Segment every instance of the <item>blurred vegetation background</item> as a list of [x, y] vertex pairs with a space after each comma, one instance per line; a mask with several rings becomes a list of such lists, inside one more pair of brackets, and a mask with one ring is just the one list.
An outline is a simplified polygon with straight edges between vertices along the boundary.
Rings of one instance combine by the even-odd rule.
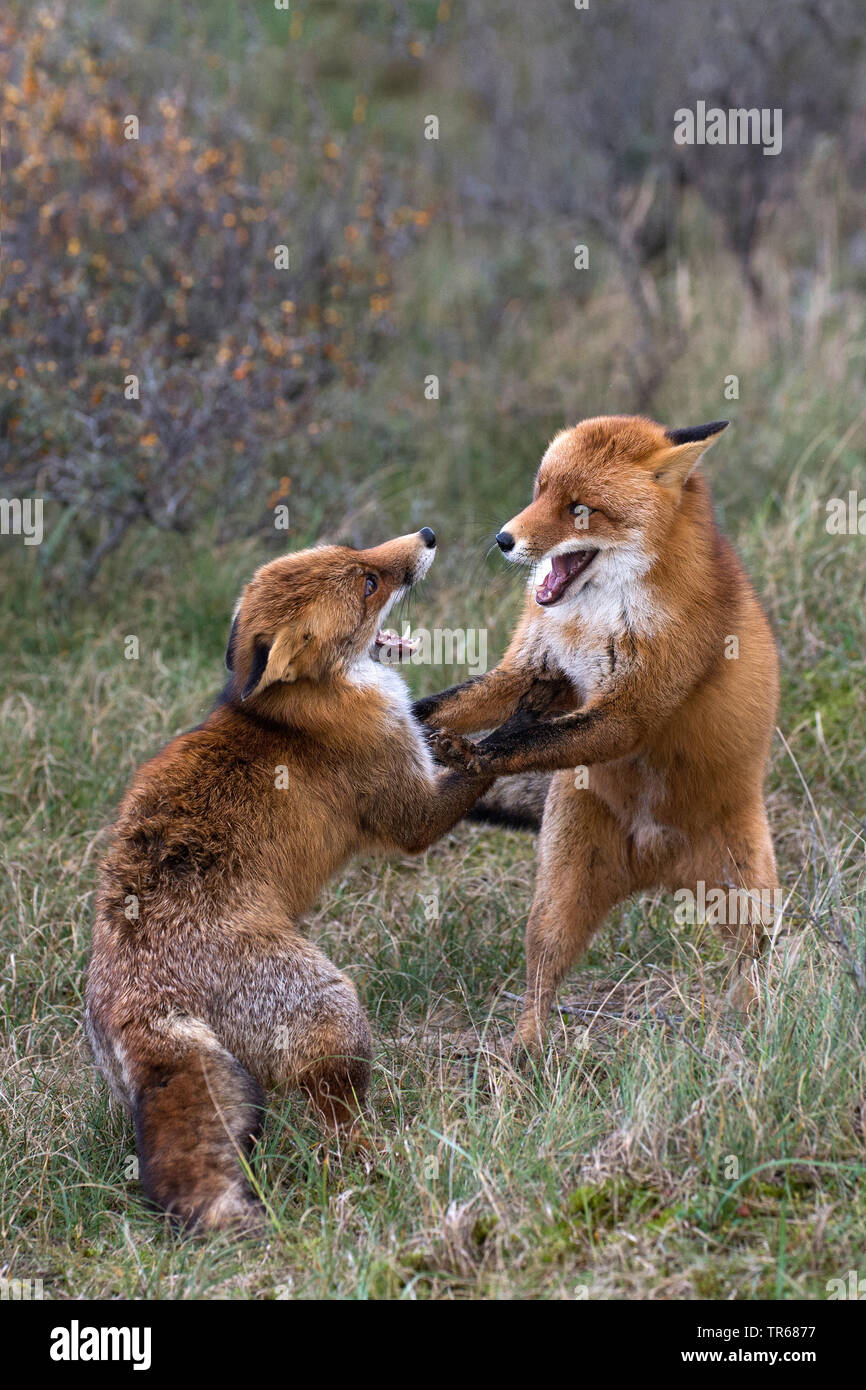
[[[439, 523], [448, 547], [477, 547], [523, 495], [550, 431], [589, 413], [646, 410], [675, 425], [729, 413], [736, 421], [716, 488], [724, 504], [743, 511], [778, 504], [797, 458], [822, 428], [838, 440], [852, 421], [866, 265], [861, 196], [866, 166], [862, 25], [856, 2], [618, 5], [601, 15], [561, 5], [516, 7], [506, 19], [481, 3], [316, 3], [176, 6], [150, 2], [9, 6], [4, 38], [4, 224], [2, 474], [6, 495], [37, 492], [47, 499], [47, 543], [26, 558], [39, 590], [149, 585], [152, 567], [185, 565], [192, 550], [254, 537], [262, 555], [286, 542], [273, 526], [274, 498], [290, 497], [293, 545], [336, 533], [359, 541], [421, 520]], [[702, 98], [710, 105], [782, 107], [784, 152], [771, 158], [754, 146], [675, 146], [673, 112]], [[588, 246], [589, 269], [574, 269], [575, 245]], [[724, 397], [726, 375], [739, 377], [739, 401]], [[440, 400], [425, 400], [424, 380], [439, 377]], [[126, 375], [138, 377], [140, 400], [125, 399]], [[140, 138], [124, 139], [126, 115], [138, 117]], [[274, 269], [276, 246], [288, 247], [290, 269]], [[428, 114], [439, 118], [439, 139], [423, 138]]]
[[[549, 1204], [601, 1131], [628, 1136], [643, 1093], [641, 1143], [693, 1188], [675, 1228], [687, 1247], [700, 1227], [718, 1257], [718, 1209], [695, 1156], [727, 1144], [854, 1162], [866, 1134], [862, 1048], [866, 537], [827, 535], [826, 501], [866, 487], [866, 92], [862, 8], [857, 0], [674, 0], [496, 5], [476, 0], [293, 0], [288, 11], [257, 1], [73, 0], [48, 6], [8, 0], [0, 26], [3, 224], [0, 359], [0, 496], [45, 498], [44, 544], [2, 536], [4, 687], [0, 701], [5, 1047], [13, 1117], [37, 1164], [12, 1162], [0, 1234], [34, 1228], [21, 1245], [31, 1269], [61, 1240], [76, 1249], [131, 1191], [119, 1173], [131, 1142], [79, 1059], [72, 1063], [101, 834], [136, 763], [204, 714], [217, 687], [232, 602], [254, 567], [283, 550], [323, 539], [365, 544], [429, 523], [441, 550], [424, 592], [397, 622], [488, 628], [491, 665], [504, 647], [522, 596], [522, 579], [487, 554], [495, 529], [523, 504], [550, 433], [589, 414], [644, 411], [675, 427], [728, 417], [734, 425], [707, 465], [721, 522], [743, 554], [780, 640], [784, 694], [769, 802], [792, 913], [816, 929], [795, 1015], [773, 1016], [774, 1046], [814, 1023], [798, 1054], [814, 1061], [814, 1094], [797, 1074], [771, 1075], [757, 1043], [737, 1064], [767, 1091], [760, 1124], [728, 1137], [721, 1081], [697, 1074], [685, 1044], [673, 1064], [654, 1034], [618, 1047], [619, 1070], [595, 1077], [609, 1110], [585, 1094], [530, 1170], [513, 1161], [507, 1178], [529, 1251], [563, 1235]], [[427, 867], [355, 868], [333, 888], [314, 928], [340, 965], [362, 962], [364, 996], [382, 1034], [404, 1039], [426, 1019], [482, 1017], [503, 984], [521, 979], [520, 927], [534, 872], [531, 840], [463, 829], [429, 861], [451, 885], [436, 932], [419, 916], [415, 891], [431, 891]], [[731, 1269], [760, 1293], [800, 1291], [817, 1258], [807, 1218], [801, 1267], [783, 1250], [769, 1274], [759, 1260], [792, 1196], [785, 1180], [732, 1241]], [[783, 108], [783, 148], [675, 146], [674, 112], [701, 99], [709, 106]], [[473, 1224], [455, 1256], [451, 1228], [419, 1177], [408, 1216], [404, 1189], [392, 1193], [415, 1249], [427, 1229], [446, 1289], [490, 1287]], [[583, 971], [612, 981], [650, 945], [658, 961], [676, 957], [667, 915], [654, 903], [625, 909]], [[427, 1062], [415, 1075], [400, 1042], [391, 1063], [396, 1108], [443, 1104], [430, 1123], [456, 1135], [466, 1114], [459, 1089], [429, 1096]], [[846, 1270], [866, 1226], [844, 1173], [819, 1195], [840, 1216], [828, 1271]], [[389, 1218], [373, 1190], [367, 1210], [386, 1291], [403, 1288]], [[115, 1275], [103, 1261], [91, 1287], [132, 1291], [160, 1286], [157, 1257]], [[354, 1287], [355, 1274], [316, 1251], [311, 1288]], [[508, 1148], [472, 1110], [479, 1172]], [[465, 670], [408, 668], [415, 690], [440, 688]], [[187, 1292], [224, 1277], [194, 1264], [174, 1271]], [[621, 1290], [629, 1244], [597, 1276]], [[657, 1286], [731, 1296], [695, 1275], [673, 1284]], [[523, 1143], [535, 1113], [516, 1107], [512, 1134]], [[83, 1127], [106, 1140], [81, 1159]], [[140, 661], [123, 659], [127, 635], [140, 637]], [[330, 1210], [312, 1175], [304, 1199]], [[289, 532], [273, 524], [280, 503], [289, 506]], [[289, 269], [275, 269], [275, 247], [288, 247]], [[126, 117], [139, 119], [139, 139], [124, 139]], [[657, 1173], [646, 1211], [663, 1199]], [[68, 1289], [86, 1277], [74, 1259]]]

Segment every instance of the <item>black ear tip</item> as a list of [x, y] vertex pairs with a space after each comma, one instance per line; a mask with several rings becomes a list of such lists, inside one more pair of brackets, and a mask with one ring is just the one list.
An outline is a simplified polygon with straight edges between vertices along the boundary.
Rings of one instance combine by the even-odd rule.
[[230, 671], [234, 671], [234, 662], [238, 622], [237, 615], [233, 620], [225, 656], [225, 662], [226, 668]]
[[666, 431], [666, 437], [673, 443], [677, 445], [702, 441], [710, 438], [722, 432], [729, 424], [729, 420], [718, 420], [700, 426], [681, 429], [670, 429]]
[[270, 653], [270, 643], [260, 638], [256, 638], [254, 646], [250, 671], [245, 684], [241, 692], [241, 701], [245, 701], [257, 688], [265, 671]]

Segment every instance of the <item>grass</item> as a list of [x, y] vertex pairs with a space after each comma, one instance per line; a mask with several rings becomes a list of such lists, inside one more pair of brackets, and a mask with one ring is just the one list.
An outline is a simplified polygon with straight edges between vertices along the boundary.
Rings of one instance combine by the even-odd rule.
[[[652, 412], [674, 426], [730, 414], [734, 422], [710, 467], [720, 518], [744, 558], [777, 630], [784, 692], [767, 793], [788, 910], [769, 957], [758, 1018], [743, 1031], [718, 1006], [724, 961], [711, 931], [675, 926], [671, 899], [649, 896], [618, 908], [565, 985], [547, 1059], [536, 1075], [516, 1076], [502, 1059], [522, 986], [522, 933], [535, 877], [532, 837], [462, 825], [421, 858], [352, 862], [323, 892], [308, 931], [357, 982], [377, 1036], [369, 1122], [376, 1165], [328, 1152], [298, 1104], [274, 1100], [253, 1171], [274, 1217], [268, 1241], [177, 1237], [142, 1207], [130, 1121], [109, 1104], [81, 1042], [82, 991], [99, 858], [113, 809], [136, 766], [175, 733], [199, 721], [218, 685], [231, 605], [245, 576], [275, 551], [273, 533], [227, 524], [244, 503], [230, 496], [185, 537], [138, 531], [106, 563], [90, 591], [78, 592], [74, 573], [7, 539], [0, 737], [2, 1012], [0, 1187], [0, 1278], [42, 1278], [47, 1298], [824, 1298], [828, 1280], [861, 1269], [866, 1236], [866, 1060], [864, 1056], [866, 668], [866, 537], [826, 534], [825, 502], [863, 484], [865, 287], [845, 278], [839, 244], [807, 215], [832, 158], [801, 179], [801, 207], [768, 224], [760, 256], [768, 303], [756, 313], [703, 211], [687, 205], [683, 231], [687, 284], [660, 270], [657, 290], [688, 298], [689, 350], [663, 381]], [[533, 468], [551, 429], [583, 414], [630, 408], [620, 357], [632, 327], [630, 301], [602, 253], [578, 301], [556, 278], [572, 230], [541, 228], [530, 246], [498, 226], [465, 228], [444, 215], [394, 274], [393, 332], [363, 393], [335, 383], [317, 406], [321, 430], [285, 439], [283, 468], [293, 477], [291, 545], [325, 535], [369, 542], [428, 521], [440, 531], [443, 552], [410, 617], [415, 624], [486, 627], [491, 663], [503, 649], [520, 601], [520, 583], [484, 555], [494, 529], [526, 499]], [[363, 42], [382, 64], [387, 96], [369, 115], [376, 132], [406, 141], [404, 112], [422, 109], [383, 61], [376, 6], [365, 6]], [[350, 62], [321, 81], [348, 123], [353, 103]], [[277, 118], [279, 68], [263, 67], [260, 126]], [[413, 687], [432, 691], [465, 673], [411, 668]], [[305, 42], [328, 41], [336, 10], [309, 14]], [[854, 193], [836, 190], [842, 224], [860, 214]], [[426, 373], [441, 373], [441, 401], [423, 399]], [[737, 372], [741, 399], [725, 401], [722, 382]], [[139, 660], [123, 657], [128, 635], [140, 639]], [[141, 65], [156, 61], [144, 38]]]
[[[724, 964], [712, 932], [674, 926], [670, 899], [643, 899], [617, 911], [560, 995], [576, 1012], [562, 1016], [541, 1073], [520, 1079], [500, 1060], [522, 984], [522, 930], [533, 886], [533, 843], [529, 836], [462, 825], [421, 859], [352, 863], [325, 891], [308, 929], [359, 985], [378, 1038], [369, 1132], [380, 1155], [374, 1169], [320, 1149], [318, 1133], [295, 1103], [274, 1103], [254, 1171], [275, 1217], [268, 1243], [177, 1238], [141, 1207], [130, 1122], [111, 1108], [80, 1042], [81, 995], [94, 885], [104, 826], [133, 768], [165, 739], [200, 718], [215, 687], [232, 588], [255, 559], [249, 541], [216, 558], [209, 544], [162, 573], [142, 554], [127, 559], [148, 573], [148, 583], [82, 607], [54, 613], [34, 578], [21, 584], [18, 621], [7, 635], [16, 666], [0, 711], [5, 819], [4, 890], [3, 1164], [0, 1233], [6, 1277], [41, 1277], [53, 1297], [823, 1297], [827, 1280], [858, 1267], [866, 1232], [863, 1174], [866, 1115], [863, 1003], [845, 952], [863, 953], [863, 664], [862, 548], [823, 533], [819, 506], [827, 478], [795, 479], [775, 522], [741, 526], [738, 538], [760, 590], [770, 598], [785, 660], [784, 735], [774, 750], [769, 800], [791, 915], [771, 954], [759, 1021], [742, 1033], [716, 1005]], [[421, 601], [417, 619], [477, 607], [448, 566]], [[140, 635], [140, 660], [123, 660], [124, 638]], [[447, 675], [412, 670], [416, 684], [438, 685]], [[500, 646], [509, 628], [505, 612], [490, 636]]]

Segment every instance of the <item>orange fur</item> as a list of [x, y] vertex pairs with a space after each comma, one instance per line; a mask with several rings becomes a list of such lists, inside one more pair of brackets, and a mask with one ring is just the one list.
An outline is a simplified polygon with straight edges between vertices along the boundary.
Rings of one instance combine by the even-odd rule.
[[[521, 1046], [539, 1046], [559, 981], [615, 904], [638, 889], [720, 887], [771, 892], [778, 884], [763, 795], [763, 784], [778, 698], [777, 653], [766, 618], [739, 561], [714, 522], [708, 484], [696, 465], [725, 423], [672, 435], [655, 422], [637, 417], [600, 417], [557, 435], [541, 461], [532, 502], [499, 533], [509, 557], [536, 567], [523, 614], [501, 664], [485, 676], [415, 705], [419, 716], [438, 728], [441, 759], [496, 775], [545, 771], [553, 773], [538, 844], [539, 874], [527, 931], [527, 988], [517, 1036]], [[748, 964], [761, 948], [763, 930], [751, 914], [725, 929], [737, 960], [738, 996], [750, 996]], [[460, 735], [490, 728], [524, 707], [544, 708], [559, 712], [542, 719], [530, 713], [472, 745]]]
[[117, 1097], [133, 1110], [144, 1188], [151, 1199], [186, 1224], [216, 1227], [257, 1216], [239, 1161], [258, 1132], [266, 1087], [300, 1087], [328, 1129], [352, 1129], [363, 1104], [370, 1076], [370, 1029], [352, 983], [303, 934], [301, 921], [327, 879], [356, 851], [421, 851], [459, 820], [493, 779], [449, 771], [436, 773], [400, 676], [370, 656], [378, 625], [391, 602], [425, 572], [432, 558], [433, 532], [421, 532], [363, 552], [330, 546], [286, 556], [259, 569], [242, 596], [226, 654], [231, 676], [221, 701], [202, 726], [175, 739], [139, 771], [122, 803], [103, 870], [87, 989], [87, 1029], [98, 1064]]

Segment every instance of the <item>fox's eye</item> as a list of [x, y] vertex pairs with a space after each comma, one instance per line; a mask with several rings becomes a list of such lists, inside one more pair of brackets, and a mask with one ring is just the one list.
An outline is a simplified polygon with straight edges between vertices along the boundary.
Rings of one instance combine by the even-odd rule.
[[377, 577], [372, 574], [368, 574], [365, 579], [365, 596], [369, 597], [371, 595], [377, 590], [379, 581]]
[[570, 513], [574, 516], [582, 515], [587, 516], [591, 515], [597, 510], [580, 502], [576, 501], [570, 504], [569, 509]]

